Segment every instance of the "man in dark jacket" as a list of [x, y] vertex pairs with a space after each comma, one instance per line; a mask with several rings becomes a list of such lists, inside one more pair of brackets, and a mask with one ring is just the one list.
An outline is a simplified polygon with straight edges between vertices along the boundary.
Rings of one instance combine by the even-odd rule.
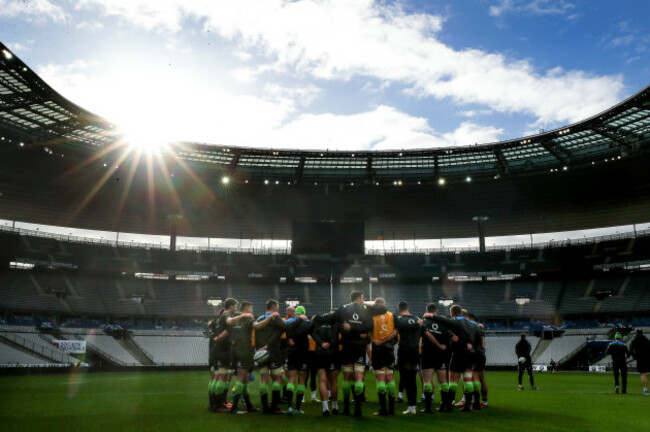
[[630, 345], [630, 349], [631, 353], [637, 362], [637, 369], [641, 377], [641, 382], [643, 389], [643, 395], [650, 395], [647, 384], [647, 374], [650, 370], [650, 341], [643, 333], [642, 329], [637, 329], [636, 334]]
[[530, 343], [526, 339], [526, 334], [521, 332], [520, 340], [515, 347], [515, 351], [518, 358], [518, 389], [523, 391], [522, 378], [525, 370], [528, 374], [532, 390], [538, 390], [538, 387], [534, 383], [531, 354], [532, 349]]
[[622, 341], [622, 335], [618, 331], [615, 335], [615, 340], [609, 344], [605, 355], [611, 355], [613, 364], [613, 368], [615, 385], [615, 392], [619, 394], [619, 373], [622, 381], [622, 393], [626, 395], [627, 379], [627, 358], [631, 355], [627, 347]]

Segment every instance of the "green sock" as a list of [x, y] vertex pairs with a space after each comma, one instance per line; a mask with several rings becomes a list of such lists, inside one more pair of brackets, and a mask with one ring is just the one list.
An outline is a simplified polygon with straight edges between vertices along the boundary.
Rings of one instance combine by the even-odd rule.
[[480, 381], [473, 381], [474, 391], [478, 391], [480, 394], [482, 388], [481, 383]]
[[388, 382], [386, 385], [387, 392], [390, 397], [394, 397], [396, 388], [395, 383], [393, 380], [392, 382]]
[[469, 381], [469, 382], [464, 383], [464, 392], [467, 393], [473, 393], [474, 389], [474, 387], [473, 382]]
[[294, 384], [292, 383], [288, 383], [286, 386], [286, 390], [289, 391], [293, 392], [295, 389]]
[[348, 397], [350, 396], [350, 392], [351, 382], [346, 380], [343, 380], [342, 384], [342, 388], [344, 397]]
[[215, 394], [216, 390], [217, 381], [215, 380], [210, 380], [208, 387], [208, 390], [209, 394]]
[[454, 382], [450, 382], [452, 383], [449, 383], [449, 391], [456, 393], [458, 387], [458, 383]]
[[354, 391], [356, 395], [359, 395], [363, 393], [363, 389], [364, 387], [363, 382], [355, 382], [354, 387]]
[[298, 395], [303, 394], [304, 394], [306, 389], [305, 385], [300, 385], [300, 383], [297, 387], [296, 392]]
[[243, 392], [244, 388], [244, 384], [238, 381], [235, 385], [235, 389], [234, 391], [235, 395], [241, 395]]
[[260, 395], [267, 394], [268, 394], [268, 385], [263, 383], [260, 383], [259, 387], [259, 391]]
[[272, 385], [272, 391], [281, 391], [282, 389], [282, 385], [280, 383], [274, 382]]
[[379, 394], [385, 394], [386, 392], [386, 383], [384, 382], [378, 382], [377, 385], [377, 390]]
[[431, 383], [424, 383], [423, 388], [423, 392], [428, 393], [432, 393], [433, 391], [433, 387]]
[[442, 383], [440, 386], [441, 390], [439, 391], [444, 392], [449, 391], [449, 383]]

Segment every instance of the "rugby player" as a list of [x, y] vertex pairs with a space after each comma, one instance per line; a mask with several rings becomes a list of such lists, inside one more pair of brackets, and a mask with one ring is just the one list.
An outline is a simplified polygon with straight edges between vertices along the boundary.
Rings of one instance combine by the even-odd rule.
[[317, 370], [319, 383], [319, 389], [321, 400], [323, 407], [323, 416], [330, 416], [328, 404], [328, 388], [332, 401], [332, 414], [336, 415], [339, 414], [338, 403], [338, 378], [340, 370], [340, 364], [338, 360], [339, 346], [339, 332], [337, 323], [327, 323], [321, 324], [315, 323], [311, 335], [315, 343], [314, 358], [314, 363], [313, 367]]
[[227, 403], [227, 394], [230, 381], [232, 377], [232, 343], [228, 326], [227, 319], [231, 317], [236, 313], [237, 305], [237, 300], [230, 298], [226, 298], [223, 303], [224, 308], [220, 313], [216, 321], [215, 329], [218, 334], [212, 339], [214, 343], [214, 348], [211, 353], [214, 357], [214, 365], [216, 381], [214, 385], [214, 404], [216, 412], [223, 412], [230, 407]]
[[[263, 320], [272, 315], [271, 320], [268, 325], [256, 332], [256, 346], [258, 351], [267, 350], [270, 355], [266, 364], [260, 367], [261, 382], [260, 383], [260, 394], [263, 410], [263, 414], [283, 414], [279, 407], [281, 400], [281, 393], [284, 376], [284, 360], [281, 347], [281, 335], [285, 332], [287, 327], [284, 321], [279, 317], [278, 310], [279, 306], [276, 300], [271, 299], [266, 302], [266, 313], [258, 318], [258, 321]], [[271, 402], [270, 407], [268, 400], [269, 385], [271, 385]]]
[[[428, 413], [434, 412], [432, 410], [434, 389], [433, 376], [435, 372], [440, 388], [440, 393], [443, 403], [439, 409], [440, 412], [451, 412], [451, 405], [447, 406], [444, 402], [448, 399], [446, 395], [449, 391], [448, 374], [448, 368], [451, 358], [451, 339], [453, 332], [442, 323], [438, 323], [425, 316], [422, 331], [422, 350], [421, 367], [423, 378], [423, 392], [425, 396], [425, 407], [421, 412]], [[428, 314], [436, 315], [438, 313], [437, 306], [433, 303], [429, 303], [425, 309]]]
[[[394, 327], [394, 318], [392, 313], [388, 311], [387, 312], [373, 317], [374, 324], [370, 342], [367, 349], [369, 365], [374, 371], [376, 378], [378, 397], [380, 405], [380, 410], [374, 414], [384, 416], [390, 414], [394, 414], [395, 396], [395, 392], [396, 388], [394, 380], [395, 359], [394, 346], [398, 332]], [[380, 306], [385, 306], [385, 301], [382, 297], [375, 298], [375, 305]], [[387, 396], [389, 402], [387, 408]]]
[[[427, 313], [424, 317], [429, 318], [433, 321], [444, 325], [453, 331], [454, 335], [451, 339], [452, 345], [452, 356], [449, 367], [450, 371], [449, 378], [449, 390], [442, 402], [445, 406], [447, 411], [451, 411], [451, 406], [454, 400], [458, 386], [459, 379], [463, 376], [464, 384], [464, 393], [467, 400], [471, 400], [471, 396], [473, 392], [472, 374], [473, 358], [474, 348], [472, 344], [476, 337], [476, 326], [472, 325], [468, 320], [461, 316], [462, 310], [460, 306], [455, 304], [450, 307], [451, 318], [444, 317]], [[469, 412], [471, 407], [467, 404], [461, 411]]]
[[364, 293], [355, 290], [351, 294], [351, 303], [344, 305], [332, 313], [316, 316], [314, 320], [318, 323], [340, 323], [342, 351], [340, 356], [343, 372], [344, 415], [350, 415], [350, 395], [353, 382], [355, 387], [353, 392], [355, 404], [354, 415], [360, 417], [362, 413], [362, 396], [364, 388], [363, 377], [364, 379], [366, 354], [365, 347], [369, 333], [373, 328], [373, 316], [385, 313], [387, 308], [380, 306], [376, 306], [371, 303], [365, 304], [364, 299]]
[[[308, 335], [312, 327], [312, 323], [305, 315], [305, 308], [299, 305], [294, 312], [298, 315], [285, 320], [288, 347], [287, 360], [287, 375], [288, 377], [287, 390], [288, 415], [299, 414], [304, 414], [301, 407], [305, 391], [305, 385], [310, 366], [308, 359], [309, 344]], [[294, 411], [292, 407], [294, 391], [296, 391], [296, 410]]]
[[399, 336], [398, 353], [398, 366], [400, 374], [400, 380], [404, 380], [408, 406], [408, 408], [402, 413], [406, 415], [416, 415], [417, 391], [417, 373], [419, 366], [419, 349], [421, 334], [421, 328], [424, 324], [422, 319], [410, 313], [408, 303], [402, 300], [398, 304], [398, 315], [394, 322], [395, 328], [398, 332]]
[[[253, 306], [250, 302], [244, 301], [240, 307], [240, 314], [227, 318], [226, 322], [229, 327], [233, 341], [233, 351], [235, 355], [235, 365], [237, 372], [237, 381], [235, 387], [233, 402], [230, 412], [234, 414], [246, 414], [246, 413], [259, 410], [253, 406], [248, 395], [248, 384], [254, 363], [253, 359], [254, 355], [254, 350], [252, 342], [252, 335], [253, 329], [260, 330], [267, 326], [274, 317], [268, 315], [265, 319], [256, 321], [253, 315]], [[243, 396], [247, 410], [243, 411], [238, 410], [238, 402]]]

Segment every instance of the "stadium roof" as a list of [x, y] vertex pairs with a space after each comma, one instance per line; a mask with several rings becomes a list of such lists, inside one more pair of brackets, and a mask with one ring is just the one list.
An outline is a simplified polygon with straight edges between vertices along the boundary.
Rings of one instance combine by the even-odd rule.
[[135, 152], [110, 122], [72, 103], [54, 90], [0, 43], [0, 218], [40, 224], [134, 233], [169, 235], [172, 225], [179, 236], [291, 239], [292, 221], [319, 220], [363, 220], [367, 239], [426, 239], [476, 236], [475, 216], [487, 216], [486, 235], [491, 236], [577, 230], [648, 222], [650, 207], [650, 87], [594, 117], [560, 129], [518, 139], [489, 144], [420, 150], [368, 152], [310, 151], [250, 148], [192, 143], [172, 143], [162, 154]]
[[[581, 122], [539, 134], [501, 142], [460, 147], [399, 151], [311, 151], [250, 148], [185, 142], [172, 144], [167, 151], [174, 152], [174, 157], [191, 165], [231, 174], [236, 179], [279, 179], [299, 182], [303, 180], [329, 182], [349, 181], [369, 184], [396, 180], [430, 183], [438, 182], [442, 178], [448, 181], [476, 180], [498, 176], [514, 176], [599, 163], [607, 159], [630, 156], [650, 145], [650, 85], [614, 107]], [[122, 138], [115, 125], [67, 100], [48, 85], [4, 45], [0, 44], [0, 135], [5, 139], [17, 140], [84, 153], [109, 153]]]

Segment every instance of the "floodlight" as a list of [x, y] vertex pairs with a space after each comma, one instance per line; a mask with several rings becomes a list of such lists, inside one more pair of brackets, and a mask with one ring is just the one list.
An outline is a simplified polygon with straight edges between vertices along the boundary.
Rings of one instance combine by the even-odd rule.
[[229, 184], [230, 180], [231, 179], [227, 176], [223, 176], [221, 180], [223, 184]]

